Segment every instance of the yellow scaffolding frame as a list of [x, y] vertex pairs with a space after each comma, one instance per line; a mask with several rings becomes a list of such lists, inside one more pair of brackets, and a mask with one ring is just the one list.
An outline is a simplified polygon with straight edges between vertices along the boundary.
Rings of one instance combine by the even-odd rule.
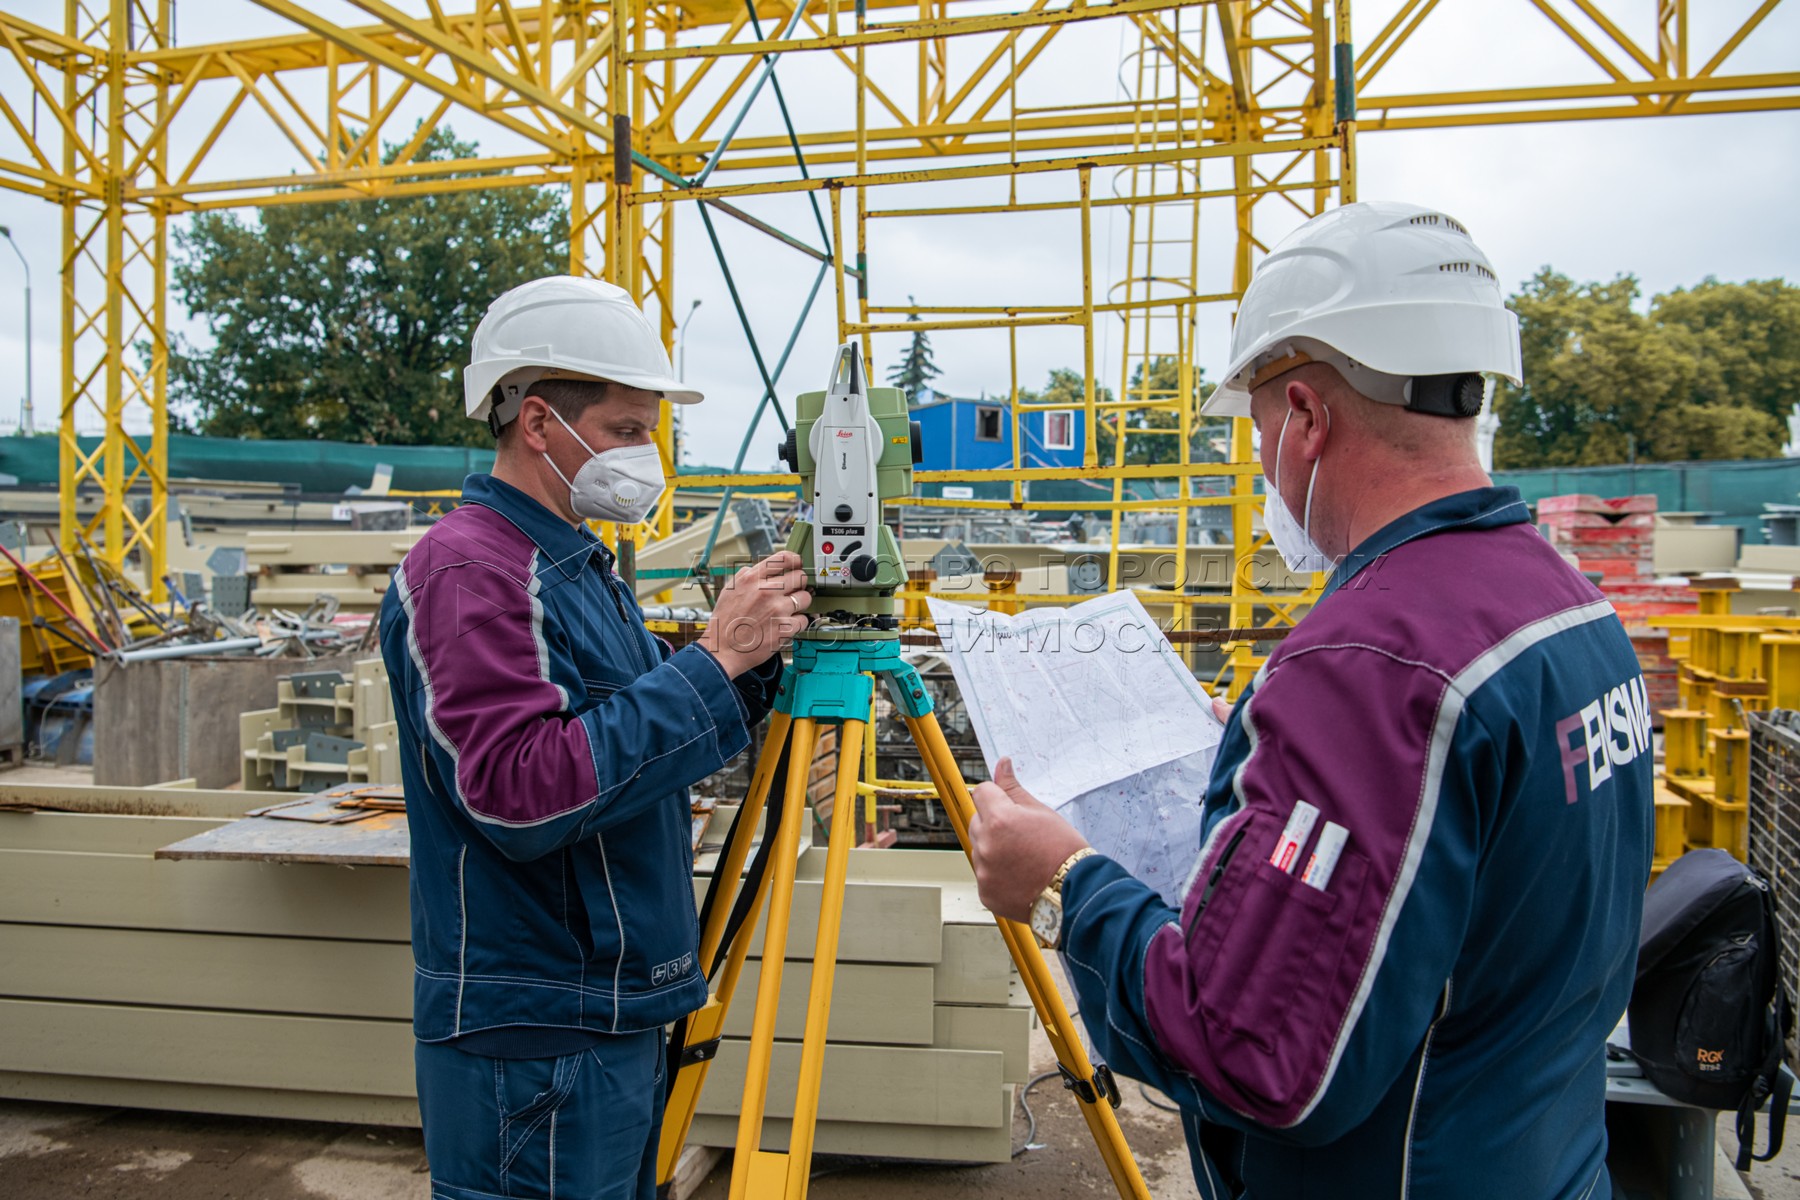
[[[1177, 333], [1204, 304], [1233, 304], [1263, 249], [1271, 213], [1312, 214], [1355, 195], [1355, 138], [1368, 131], [1779, 110], [1800, 107], [1800, 71], [1734, 72], [1733, 57], [1769, 45], [1770, 0], [1703, 45], [1690, 32], [1688, 0], [1655, 0], [1651, 37], [1589, 0], [1506, 0], [1551, 39], [1576, 48], [1595, 76], [1550, 85], [1382, 94], [1379, 80], [1456, 0], [1398, 0], [1389, 21], [1359, 50], [1350, 43], [1350, 0], [1026, 0], [1000, 14], [967, 0], [612, 0], [469, 0], [464, 12], [427, 0], [421, 15], [384, 0], [348, 0], [367, 23], [339, 24], [297, 0], [239, 0], [285, 23], [275, 36], [176, 45], [171, 0], [66, 0], [61, 30], [0, 11], [0, 117], [19, 151], [0, 150], [0, 187], [60, 205], [63, 218], [61, 500], [63, 541], [86, 534], [115, 566], [135, 557], [152, 589], [161, 590], [166, 537], [167, 249], [169, 218], [198, 211], [553, 184], [570, 188], [571, 269], [618, 281], [655, 311], [666, 341], [675, 337], [675, 220], [681, 205], [703, 203], [806, 248], [735, 206], [748, 198], [823, 191], [831, 209], [830, 244], [817, 254], [831, 270], [839, 333], [866, 341], [918, 314], [917, 329], [1007, 331], [1015, 402], [1018, 330], [1062, 325], [1083, 336], [1085, 463], [1077, 476], [1112, 489], [1112, 502], [1058, 505], [1029, 499], [1024, 485], [1047, 476], [1023, 462], [983, 476], [1015, 485], [1005, 508], [1162, 510], [1226, 504], [1240, 563], [1258, 546], [1250, 433], [1238, 422], [1226, 464], [1189, 462], [1198, 376], [1191, 337]], [[890, 306], [872, 300], [867, 274], [871, 220], [1062, 210], [1078, 213], [1081, 225], [1080, 303], [978, 308]], [[1200, 205], [1228, 198], [1236, 208], [1231, 278], [1207, 284], [1194, 264], [1175, 271], [1182, 287], [1096, 285], [1092, 251], [1095, 210], [1122, 211], [1130, 225], [1198, 245]], [[1112, 101], [1030, 108], [1018, 94], [1063, 30], [1099, 21], [1127, 22], [1137, 40], [1138, 94]], [[738, 133], [743, 109], [790, 53], [836, 64], [854, 86], [854, 105], [808, 105], [789, 129]], [[1095, 319], [1122, 321], [1126, 346], [1173, 349], [1179, 385], [1171, 396], [1129, 395], [1130, 364], [1111, 403], [1095, 396]], [[465, 161], [415, 162], [424, 140], [445, 120], [471, 115], [508, 133], [516, 144]], [[1009, 204], [970, 204], [960, 196], [904, 207], [870, 207], [875, 189], [1006, 178]], [[294, 153], [293, 173], [248, 175], [218, 151], [228, 134], [251, 123]], [[1173, 413], [1183, 460], [1164, 476], [1133, 474], [1125, 441], [1151, 437], [1152, 413]], [[1228, 594], [1231, 626], [1287, 620], [1305, 596], [1266, 596], [1245, 566]], [[1019, 202], [1018, 184], [1034, 174], [1067, 178], [1063, 196]], [[1129, 479], [1173, 478], [1176, 495], [1153, 502], [1127, 498]], [[84, 451], [76, 422], [98, 415], [104, 435]], [[1228, 667], [1241, 679], [1254, 662], [1251, 645], [1235, 646]], [[1115, 433], [1113, 463], [1097, 458], [1101, 424]], [[91, 520], [76, 514], [81, 489], [102, 497]], [[1094, 179], [1129, 181], [1121, 195], [1093, 195]], [[669, 532], [667, 509], [654, 529], [613, 531], [628, 538]], [[1208, 475], [1228, 481], [1223, 496], [1195, 490]], [[1203, 186], [1215, 166], [1232, 178]]]

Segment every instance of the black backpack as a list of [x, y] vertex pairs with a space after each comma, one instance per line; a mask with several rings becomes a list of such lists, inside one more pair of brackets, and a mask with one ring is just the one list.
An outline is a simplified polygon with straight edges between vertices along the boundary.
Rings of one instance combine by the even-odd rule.
[[[1636, 978], [1628, 1009], [1632, 1054], [1651, 1083], [1678, 1103], [1737, 1112], [1738, 1171], [1774, 1157], [1780, 1151], [1793, 1076], [1783, 1066], [1785, 1039], [1794, 1026], [1791, 1005], [1779, 973], [1774, 897], [1768, 881], [1721, 849], [1692, 850], [1671, 864], [1645, 894]], [[1755, 1112], [1772, 1097], [1768, 1152], [1752, 1155]]]

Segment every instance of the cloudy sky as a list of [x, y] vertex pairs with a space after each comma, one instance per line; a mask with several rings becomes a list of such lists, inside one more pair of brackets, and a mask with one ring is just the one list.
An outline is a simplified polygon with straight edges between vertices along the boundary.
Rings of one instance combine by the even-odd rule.
[[[1792, 217], [1800, 179], [1800, 112], [1665, 119], [1564, 122], [1507, 127], [1365, 134], [1360, 141], [1361, 197], [1407, 200], [1442, 208], [1467, 223], [1510, 287], [1546, 264], [1584, 280], [1634, 273], [1650, 294], [1712, 276], [1732, 280], [1800, 276], [1800, 234]], [[1078, 227], [1073, 213], [873, 222], [870, 247], [873, 300], [878, 304], [1078, 303]], [[1376, 95], [1451, 88], [1589, 82], [1604, 76], [1526, 0], [1445, 0], [1368, 91]], [[699, 221], [685, 209], [678, 220], [677, 312], [701, 300], [689, 327], [687, 374], [710, 398], [688, 422], [689, 460], [718, 463], [732, 459], [761, 388], [741, 328]], [[1127, 41], [1120, 21], [1065, 29], [1021, 83], [1021, 107], [1126, 99], [1135, 40]], [[765, 355], [773, 363], [812, 282], [811, 261], [726, 218], [719, 231]], [[33, 269], [37, 422], [53, 425], [59, 368], [58, 210], [31, 197], [0, 192], [0, 222], [10, 226]], [[943, 388], [959, 395], [1007, 391], [1010, 371], [1004, 334], [948, 332], [933, 337]], [[851, 126], [849, 76], [824, 55], [784, 59], [780, 76], [803, 129]], [[0, 427], [13, 425], [24, 383], [22, 275], [17, 258], [0, 250]], [[209, 169], [239, 177], [287, 172], [297, 165], [296, 153], [258, 119], [244, 119], [209, 158]], [[178, 8], [180, 44], [282, 33], [285, 25], [242, 0], [209, 0]], [[1778, 8], [1726, 65], [1733, 72], [1793, 71], [1800, 40], [1800, 4]], [[822, 384], [834, 335], [828, 289], [806, 323], [780, 390], [784, 399]], [[1080, 338], [1069, 330], [1036, 330], [1019, 335], [1021, 385], [1038, 387], [1051, 367], [1080, 365]], [[1200, 228], [1202, 293], [1227, 287], [1233, 228], [1230, 206], [1205, 205]], [[1004, 202], [1004, 182], [877, 191], [876, 206]], [[1753, 0], [1713, 0], [1694, 9], [1695, 58], [1702, 60], [1756, 5]], [[1095, 273], [1099, 292], [1126, 273], [1125, 218], [1114, 210], [1096, 218]], [[792, 197], [748, 200], [743, 207], [815, 244], [819, 238], [806, 200]], [[1223, 363], [1229, 312], [1216, 305], [1199, 326], [1199, 358], [1215, 373]], [[1650, 45], [1652, 0], [1601, 0], [1629, 34]], [[913, 95], [913, 60], [897, 51], [872, 58], [874, 73], [899, 96]], [[497, 155], [518, 149], [513, 137], [475, 117], [452, 118], [455, 129]], [[1376, 35], [1400, 0], [1357, 0], [1355, 34], [1359, 45]], [[1073, 197], [1074, 176], [1035, 178], [1019, 188], [1020, 200]], [[4, 0], [9, 11], [59, 28], [61, 0]], [[1118, 325], [1102, 329], [1100, 381], [1116, 387], [1120, 370]], [[765, 91], [744, 125], [747, 136], [779, 131], [772, 94]], [[28, 88], [16, 72], [0, 66], [0, 90], [21, 111], [30, 107]], [[747, 468], [772, 468], [775, 431], [767, 425], [754, 440]], [[1198, 7], [1181, 14], [1189, 41], [1217, 43]], [[877, 338], [875, 370], [882, 374], [900, 354], [900, 336]], [[985, 55], [978, 38], [952, 41], [953, 65]], [[349, 6], [328, 0], [311, 6], [345, 24], [361, 23]], [[216, 112], [225, 98], [195, 93], [194, 113]], [[0, 157], [19, 158], [22, 150], [0, 132]], [[1223, 167], [1202, 177], [1206, 188], [1225, 183]], [[176, 143], [202, 136], [197, 123], [177, 132]], [[1096, 175], [1096, 194], [1124, 185]], [[1269, 205], [1268, 230], [1288, 223]]]

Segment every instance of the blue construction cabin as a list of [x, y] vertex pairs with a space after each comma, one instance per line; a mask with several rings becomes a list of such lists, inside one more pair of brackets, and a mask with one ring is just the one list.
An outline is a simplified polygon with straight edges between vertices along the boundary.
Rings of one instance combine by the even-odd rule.
[[[1013, 458], [1011, 405], [1007, 398], [963, 398], [939, 394], [924, 388], [910, 415], [922, 424], [923, 458], [920, 469], [978, 471], [1012, 466]], [[1084, 446], [1084, 428], [1079, 409], [1027, 410], [1020, 414], [1019, 429], [1022, 442], [1020, 461], [1023, 467], [1069, 467], [1081, 465]]]

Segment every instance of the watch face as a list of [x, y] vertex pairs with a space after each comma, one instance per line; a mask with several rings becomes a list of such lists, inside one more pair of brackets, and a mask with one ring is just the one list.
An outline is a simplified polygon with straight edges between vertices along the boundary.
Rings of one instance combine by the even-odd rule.
[[1054, 947], [1059, 941], [1062, 912], [1060, 903], [1048, 895], [1040, 895], [1033, 903], [1029, 916], [1030, 927], [1037, 940], [1045, 946]]

